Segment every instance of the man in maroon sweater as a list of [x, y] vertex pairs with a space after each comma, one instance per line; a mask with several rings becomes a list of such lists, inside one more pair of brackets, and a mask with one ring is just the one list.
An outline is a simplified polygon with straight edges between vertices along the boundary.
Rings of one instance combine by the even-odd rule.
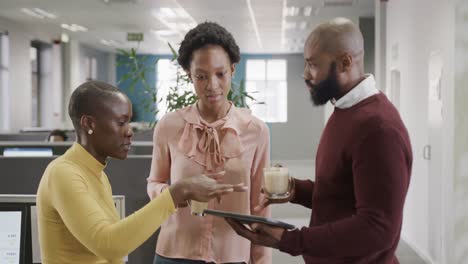
[[254, 243], [275, 248], [295, 256], [302, 255], [306, 263], [335, 264], [349, 263], [356, 264], [366, 263], [391, 264], [398, 263], [395, 253], [400, 237], [404, 203], [410, 180], [412, 161], [412, 152], [408, 133], [396, 109], [386, 97], [376, 89], [373, 75], [364, 74], [363, 54], [364, 54], [362, 34], [352, 22], [343, 18], [338, 18], [317, 26], [308, 38], [304, 50], [305, 65], [304, 78], [310, 92], [314, 105], [322, 105], [330, 101], [334, 104], [335, 108], [322, 134], [316, 157], [316, 174], [315, 181], [294, 179], [294, 185], [289, 198], [281, 201], [265, 199], [258, 210], [273, 203], [290, 202], [302, 205], [313, 210], [309, 226], [290, 231], [261, 224], [252, 225], [252, 231], [232, 219], [228, 221], [238, 234], [245, 237]]

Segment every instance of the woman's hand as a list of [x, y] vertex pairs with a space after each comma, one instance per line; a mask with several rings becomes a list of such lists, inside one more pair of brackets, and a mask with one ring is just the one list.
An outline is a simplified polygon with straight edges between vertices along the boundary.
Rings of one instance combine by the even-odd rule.
[[248, 188], [242, 184], [243, 183], [234, 185], [232, 184], [225, 184], [219, 183], [214, 179], [205, 175], [184, 178], [171, 185], [169, 188], [172, 197], [175, 204], [179, 205], [180, 204], [186, 203], [187, 200], [194, 200], [202, 202], [207, 202], [214, 198], [218, 198], [218, 200], [224, 195], [234, 192], [245, 192]]

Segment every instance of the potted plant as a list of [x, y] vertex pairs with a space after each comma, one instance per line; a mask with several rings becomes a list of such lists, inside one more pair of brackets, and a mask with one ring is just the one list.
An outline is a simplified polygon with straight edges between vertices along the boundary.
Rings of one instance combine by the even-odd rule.
[[[150, 123], [151, 129], [157, 121], [156, 116], [159, 111], [156, 104], [162, 102], [161, 98], [157, 99], [157, 90], [156, 83], [152, 84], [147, 80], [147, 72], [154, 72], [154, 67], [158, 61], [149, 62], [150, 58], [144, 55], [137, 55], [137, 50], [133, 48], [128, 51], [123, 49], [116, 49], [120, 59], [117, 61], [117, 65], [124, 67], [129, 71], [118, 80], [118, 85], [127, 82], [127, 88], [130, 93], [136, 93], [144, 96], [141, 102], [146, 113], [150, 113], [155, 118]], [[171, 44], [167, 43], [172, 53], [171, 61], [178, 67], [175, 85], [169, 88], [168, 96], [166, 96], [167, 110], [169, 112], [182, 108], [195, 103], [198, 99], [195, 93], [191, 90], [184, 90], [180, 87], [187, 87], [191, 82], [187, 75], [177, 63], [178, 54]], [[256, 101], [245, 89], [245, 83], [243, 80], [238, 83], [233, 81], [230, 91], [228, 95], [228, 100], [232, 101], [236, 107], [250, 107], [246, 102], [247, 98]], [[254, 102], [261, 105], [264, 102]]]

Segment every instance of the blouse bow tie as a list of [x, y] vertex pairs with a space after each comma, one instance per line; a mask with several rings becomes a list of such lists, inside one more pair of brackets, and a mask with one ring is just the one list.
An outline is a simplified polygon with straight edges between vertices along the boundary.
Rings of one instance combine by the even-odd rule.
[[222, 168], [224, 164], [225, 159], [222, 154], [221, 151], [220, 141], [218, 131], [213, 127], [204, 125], [196, 128], [201, 131], [201, 137], [198, 143], [198, 148], [200, 152], [205, 154], [206, 158], [205, 163], [207, 171], [213, 171], [214, 168]]

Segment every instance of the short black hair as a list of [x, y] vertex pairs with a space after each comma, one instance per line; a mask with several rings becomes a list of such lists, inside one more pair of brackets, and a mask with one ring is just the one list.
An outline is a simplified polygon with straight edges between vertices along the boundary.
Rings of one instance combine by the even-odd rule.
[[109, 99], [117, 93], [123, 93], [122, 91], [115, 87], [107, 83], [93, 80], [94, 81], [88, 81], [82, 84], [77, 88], [73, 92], [70, 98], [68, 108], [68, 112], [71, 119], [76, 132], [80, 127], [80, 120], [83, 115], [92, 115], [96, 114], [96, 110], [98, 105], [105, 101]]
[[193, 52], [207, 45], [219, 45], [225, 50], [229, 57], [231, 63], [238, 63], [240, 60], [240, 50], [233, 37], [225, 28], [214, 22], [204, 22], [199, 24], [188, 32], [181, 43], [178, 53], [179, 53], [177, 61], [185, 71], [189, 71], [192, 58]]
[[50, 138], [53, 136], [61, 136], [65, 142], [66, 140], [67, 142], [68, 137], [65, 131], [58, 129], [54, 129], [56, 130], [52, 130], [49, 134], [47, 140], [50, 141]]

